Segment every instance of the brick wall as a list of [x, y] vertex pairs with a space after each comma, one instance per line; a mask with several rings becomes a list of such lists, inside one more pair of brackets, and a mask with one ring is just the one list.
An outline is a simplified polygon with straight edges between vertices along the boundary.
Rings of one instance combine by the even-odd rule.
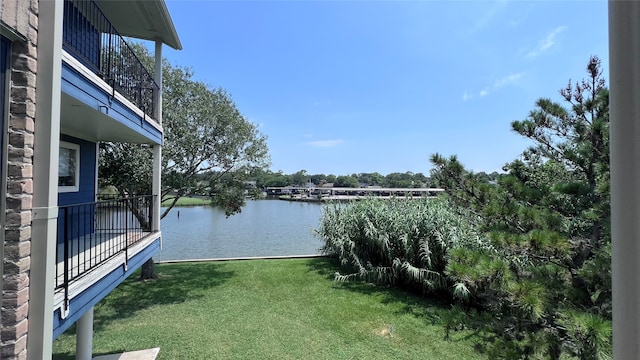
[[6, 214], [6, 223], [3, 266], [3, 280], [1, 310], [0, 359], [27, 359], [27, 343], [30, 257], [31, 237], [33, 161], [34, 128], [36, 93], [38, 0], [1, 0], [0, 11], [2, 21], [28, 40], [13, 42], [10, 64], [9, 118]]
[[31, 16], [33, 13], [31, 7], [31, 3], [36, 3], [37, 8], [37, 0], [2, 0], [0, 3], [0, 20], [10, 28], [22, 35], [28, 34], [31, 28], [30, 24]]

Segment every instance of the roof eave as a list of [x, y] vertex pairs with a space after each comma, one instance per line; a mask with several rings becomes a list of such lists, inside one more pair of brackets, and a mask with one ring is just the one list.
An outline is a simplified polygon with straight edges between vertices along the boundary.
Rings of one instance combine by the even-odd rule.
[[182, 45], [165, 2], [164, 0], [153, 0], [141, 1], [137, 0], [129, 1], [94, 0], [109, 19], [119, 33], [123, 36], [139, 39], [153, 41], [160, 41], [164, 44], [174, 49], [178, 50], [182, 50]]

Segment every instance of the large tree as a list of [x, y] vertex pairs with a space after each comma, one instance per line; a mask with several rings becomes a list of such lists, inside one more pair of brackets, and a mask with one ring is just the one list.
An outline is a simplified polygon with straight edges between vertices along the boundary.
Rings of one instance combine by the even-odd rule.
[[[244, 204], [244, 181], [253, 170], [267, 168], [270, 160], [265, 136], [240, 112], [230, 96], [224, 89], [211, 87], [204, 83], [193, 79], [193, 73], [189, 69], [173, 65], [163, 59], [163, 117], [164, 141], [163, 145], [161, 201], [167, 203], [161, 216], [165, 217], [181, 197], [193, 194], [206, 194], [211, 196], [216, 204], [223, 206], [228, 215], [239, 212]], [[151, 194], [151, 148], [147, 145], [116, 143], [102, 143], [100, 155], [100, 174], [101, 186], [113, 185], [121, 195]], [[139, 44], [133, 46], [143, 63], [152, 64], [153, 58], [147, 49]], [[208, 174], [208, 181], [198, 181], [202, 174]], [[150, 268], [154, 264], [150, 261], [146, 268]]]
[[360, 185], [357, 178], [352, 176], [337, 176], [335, 182], [333, 183], [335, 187], [341, 187], [358, 188], [361, 186]]
[[385, 177], [379, 173], [377, 172], [373, 172], [375, 173], [361, 173], [357, 175], [358, 181], [361, 183], [366, 184], [370, 186], [383, 186], [385, 183]]
[[447, 158], [435, 153], [431, 159], [435, 167], [432, 176], [439, 186], [444, 187], [462, 212], [474, 219], [491, 240], [494, 251], [459, 249], [452, 251], [448, 274], [456, 283], [453, 294], [466, 303], [490, 312], [490, 321], [483, 321], [484, 327], [495, 335], [493, 356], [525, 358], [539, 356], [557, 359], [563, 351], [583, 359], [607, 358], [611, 343], [611, 289], [609, 207], [609, 134], [608, 95], [599, 58], [591, 57], [587, 65], [587, 78], [560, 89], [561, 103], [545, 98], [539, 99], [526, 119], [512, 122], [512, 129], [534, 143], [518, 159], [504, 166], [505, 174], [499, 177], [496, 184], [489, 183], [481, 176], [465, 169], [455, 156]]
[[306, 170], [301, 170], [291, 175], [291, 178], [294, 186], [304, 186], [310, 181], [310, 177]]

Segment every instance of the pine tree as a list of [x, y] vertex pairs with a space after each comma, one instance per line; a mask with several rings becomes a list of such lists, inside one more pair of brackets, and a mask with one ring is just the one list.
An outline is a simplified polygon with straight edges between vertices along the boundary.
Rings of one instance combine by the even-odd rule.
[[543, 98], [538, 100], [527, 118], [511, 124], [515, 132], [532, 140], [534, 145], [524, 151], [520, 158], [504, 166], [505, 174], [499, 176], [496, 184], [489, 183], [480, 176], [465, 169], [455, 156], [447, 158], [435, 153], [431, 159], [435, 168], [431, 175], [439, 187], [444, 187], [459, 210], [478, 220], [478, 225], [491, 240], [494, 251], [467, 249], [452, 250], [447, 273], [455, 282], [453, 292], [462, 302], [492, 313], [491, 321], [485, 323], [485, 329], [495, 333], [497, 340], [490, 349], [502, 349], [493, 355], [515, 354], [519, 357], [528, 357], [536, 354], [557, 359], [563, 350], [582, 359], [607, 358], [611, 344], [611, 291], [609, 209], [609, 134], [608, 93], [602, 74], [601, 61], [595, 56], [588, 61], [586, 79], [566, 86], [560, 92], [562, 103]]

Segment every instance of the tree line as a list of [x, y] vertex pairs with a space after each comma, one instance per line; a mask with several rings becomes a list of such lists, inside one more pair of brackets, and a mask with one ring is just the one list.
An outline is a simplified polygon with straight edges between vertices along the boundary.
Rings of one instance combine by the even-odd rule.
[[[389, 188], [427, 188], [435, 185], [431, 178], [422, 173], [404, 172], [405, 173], [396, 172], [383, 175], [377, 172], [371, 173], [354, 173], [350, 175], [318, 174], [309, 173], [305, 170], [300, 170], [294, 173], [286, 174], [281, 171], [275, 172], [271, 170], [259, 169], [255, 169], [245, 178], [249, 181], [255, 182], [255, 186], [261, 190], [268, 187], [305, 186], [316, 186], [331, 185], [334, 187], [349, 187], [354, 188], [372, 186], [377, 186]], [[495, 171], [491, 173], [481, 172], [477, 174], [479, 178], [488, 183], [494, 183], [501, 174]], [[209, 178], [216, 175], [213, 171], [198, 175], [199, 181], [207, 183]]]

